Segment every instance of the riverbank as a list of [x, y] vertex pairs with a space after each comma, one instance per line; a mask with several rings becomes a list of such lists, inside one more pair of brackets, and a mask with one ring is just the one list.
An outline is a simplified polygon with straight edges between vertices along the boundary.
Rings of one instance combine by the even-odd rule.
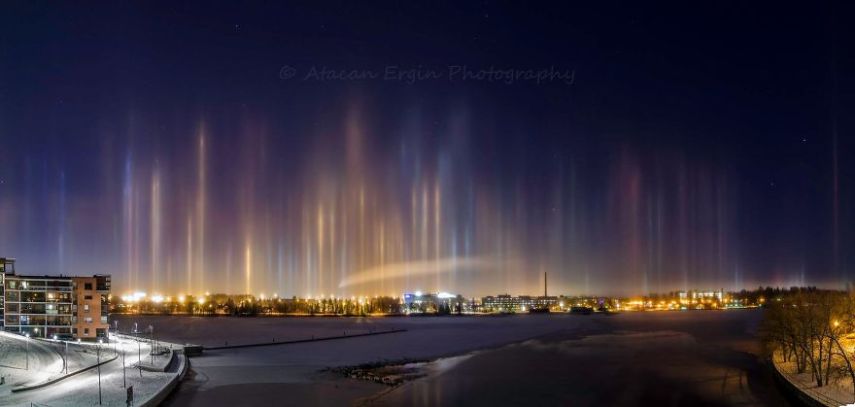
[[793, 395], [809, 406], [831, 406], [836, 407], [855, 403], [852, 381], [844, 377], [832, 378], [831, 383], [821, 387], [817, 386], [810, 373], [798, 373], [794, 362], [785, 362], [777, 353], [771, 360], [783, 386], [788, 386]]

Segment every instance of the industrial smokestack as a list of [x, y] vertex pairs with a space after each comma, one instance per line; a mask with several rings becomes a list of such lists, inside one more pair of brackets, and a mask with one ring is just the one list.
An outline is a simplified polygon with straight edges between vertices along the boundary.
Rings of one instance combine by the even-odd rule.
[[544, 272], [544, 297], [547, 297], [547, 272]]

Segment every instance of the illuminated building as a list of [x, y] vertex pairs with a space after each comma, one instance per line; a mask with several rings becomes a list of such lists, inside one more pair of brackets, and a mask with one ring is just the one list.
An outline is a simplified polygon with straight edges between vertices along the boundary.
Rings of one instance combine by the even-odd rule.
[[38, 337], [51, 338], [55, 336], [68, 338], [93, 339], [107, 336], [107, 305], [110, 288], [110, 276], [100, 275], [88, 277], [54, 276], [25, 276], [14, 273], [14, 259], [0, 259], [3, 268], [0, 274], [3, 289], [2, 296], [3, 305], [2, 310], [3, 330]]
[[417, 292], [413, 293], [405, 293], [403, 297], [404, 313], [454, 313], [469, 312], [470, 304], [461, 296], [443, 292], [437, 293], [426, 293]]
[[501, 295], [482, 297], [481, 309], [486, 312], [526, 312], [534, 308], [552, 308], [558, 304], [558, 297], [552, 296], [543, 296], [539, 297], [525, 296], [512, 296], [508, 294]]
[[91, 277], [72, 277], [73, 285], [73, 306], [74, 316], [72, 320], [72, 334], [75, 338], [86, 339], [93, 339], [106, 336], [108, 328], [109, 296], [112, 277], [103, 275], [96, 275]]
[[15, 260], [11, 258], [0, 258], [0, 329], [3, 329], [4, 325], [4, 320], [3, 316], [5, 315], [4, 311], [5, 305], [5, 275], [7, 271], [12, 274], [14, 274], [14, 266]]

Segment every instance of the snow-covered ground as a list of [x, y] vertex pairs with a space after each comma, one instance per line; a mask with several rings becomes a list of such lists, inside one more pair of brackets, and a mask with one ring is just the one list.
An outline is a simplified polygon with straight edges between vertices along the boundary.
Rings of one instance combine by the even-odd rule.
[[[68, 352], [69, 373], [84, 367], [95, 365], [97, 360], [99, 346], [101, 360], [106, 362], [100, 366], [101, 405], [126, 406], [126, 390], [125, 385], [134, 387], [135, 398], [139, 400], [157, 392], [178, 373], [154, 372], [146, 371], [134, 368], [138, 362], [144, 365], [151, 365], [148, 343], [115, 339], [108, 344], [70, 343]], [[57, 406], [74, 406], [99, 405], [99, 368], [94, 368], [41, 388], [20, 392], [11, 392], [11, 386], [4, 385], [0, 394], [0, 405], [13, 405], [30, 406], [32, 402], [38, 405]], [[60, 369], [50, 370], [50, 374], [42, 374], [39, 379], [61, 376], [62, 359], [58, 356], [65, 344], [41, 342], [46, 354], [55, 354], [59, 359]], [[10, 361], [21, 357], [16, 349], [10, 352]], [[154, 358], [154, 365], [159, 366], [163, 364], [162, 360]], [[29, 384], [34, 384], [39, 380], [29, 380]], [[34, 351], [31, 344], [30, 352]], [[123, 362], [125, 367], [123, 376]]]
[[[141, 326], [154, 325], [159, 338], [179, 343], [215, 345], [277, 341], [406, 328], [402, 333], [265, 347], [210, 351], [192, 360], [192, 371], [167, 405], [347, 405], [390, 390], [387, 386], [347, 379], [325, 372], [324, 368], [382, 361], [434, 359], [477, 352], [475, 357], [451, 359], [460, 362], [451, 368], [431, 368], [436, 375], [454, 377], [456, 371], [466, 371], [477, 365], [490, 372], [507, 372], [509, 378], [525, 370], [529, 381], [513, 388], [524, 396], [537, 397], [538, 371], [505, 359], [519, 353], [505, 353], [504, 346], [536, 338], [535, 343], [563, 343], [594, 335], [621, 335], [625, 333], [676, 333], [673, 338], [648, 340], [643, 347], [625, 346], [606, 341], [595, 346], [575, 347], [572, 353], [546, 352], [557, 362], [571, 367], [577, 358], [585, 359], [593, 382], [613, 380], [612, 376], [628, 370], [644, 377], [674, 377], [685, 367], [694, 381], [668, 380], [680, 392], [683, 385], [704, 397], [720, 397], [713, 402], [779, 400], [771, 379], [759, 366], [756, 328], [762, 315], [759, 311], [628, 313], [615, 316], [539, 315], [358, 318], [285, 318], [119, 317], [122, 326], [137, 322]], [[464, 388], [453, 387], [425, 378], [400, 387], [379, 399], [404, 401], [408, 404], [430, 404], [395, 398], [411, 389], [432, 394], [468, 394]], [[605, 352], [613, 346], [623, 346], [625, 355], [610, 359], [613, 369], [597, 369], [597, 352]], [[672, 369], [648, 374], [632, 365], [634, 354], [649, 347], [644, 360], [652, 363], [651, 369]], [[682, 346], [680, 363], [657, 365], [655, 357], [668, 358], [675, 343]], [[719, 393], [703, 390], [690, 383], [701, 383], [712, 389], [738, 389], [745, 393], [736, 398], [727, 398]], [[474, 389], [489, 390], [497, 386], [490, 380], [480, 382], [471, 373], [462, 376]], [[574, 394], [573, 381], [551, 390]], [[525, 347], [525, 355], [543, 355]], [[637, 337], [625, 336], [630, 343], [639, 342]], [[429, 398], [423, 400], [461, 400], [454, 398]]]
[[797, 368], [794, 361], [784, 362], [780, 357], [776, 356], [775, 361], [778, 368], [786, 377], [793, 384], [809, 394], [813, 398], [830, 405], [839, 406], [855, 403], [855, 396], [853, 396], [853, 388], [852, 381], [845, 377], [837, 377], [833, 378], [831, 383], [819, 388], [810, 373], [797, 373]]
[[52, 344], [9, 333], [0, 332], [0, 375], [4, 378], [5, 384], [0, 387], [0, 396], [10, 391], [12, 387], [40, 382], [62, 374], [64, 368], [62, 356], [54, 349]]

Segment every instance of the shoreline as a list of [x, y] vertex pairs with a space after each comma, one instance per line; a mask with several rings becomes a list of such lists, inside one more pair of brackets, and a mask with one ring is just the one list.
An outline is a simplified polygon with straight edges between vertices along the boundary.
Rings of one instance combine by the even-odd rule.
[[[804, 380], [809, 373], [799, 374], [787, 372], [780, 359], [773, 354], [769, 359], [769, 363], [774, 374], [778, 381], [792, 397], [809, 406], [837, 406], [850, 405], [853, 398], [851, 390], [847, 391], [840, 387], [837, 382], [830, 383], [822, 387], [817, 387], [809, 378], [807, 382]], [[842, 399], [850, 401], [840, 401]]]
[[615, 312], [606, 312], [596, 311], [585, 315], [573, 313], [569, 311], [560, 311], [545, 313], [515, 312], [503, 313], [498, 312], [470, 313], [449, 313], [445, 314], [433, 313], [414, 313], [406, 314], [402, 313], [376, 314], [341, 314], [319, 313], [315, 314], [299, 313], [268, 313], [252, 315], [239, 315], [210, 313], [206, 314], [198, 313], [128, 313], [112, 312], [109, 317], [120, 316], [124, 318], [137, 316], [144, 317], [191, 317], [247, 319], [280, 318], [429, 318], [452, 317], [507, 317], [523, 315], [542, 316], [572, 315], [577, 316], [606, 315], [611, 316], [621, 314], [652, 313], [677, 313], [700, 312], [723, 312], [753, 310], [763, 308], [758, 306], [748, 306], [744, 307], [738, 307], [711, 309], [656, 309], [634, 310], [623, 310]]

